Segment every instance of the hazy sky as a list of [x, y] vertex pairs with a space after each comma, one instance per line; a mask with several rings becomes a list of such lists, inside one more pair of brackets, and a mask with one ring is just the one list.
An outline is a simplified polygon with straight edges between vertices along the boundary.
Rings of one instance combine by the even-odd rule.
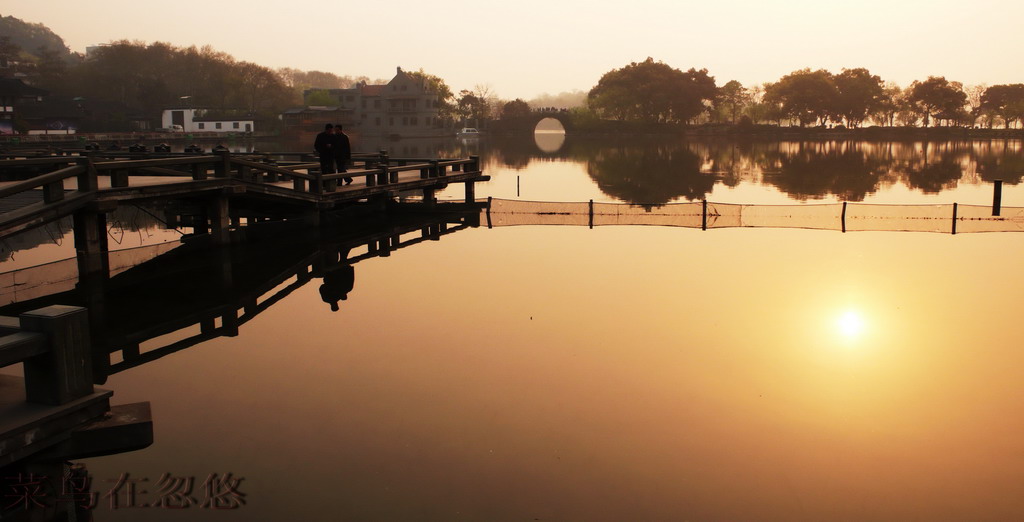
[[604, 72], [650, 56], [680, 69], [707, 68], [720, 85], [733, 78], [747, 85], [771, 81], [798, 68], [866, 67], [883, 78], [903, 84], [935, 74], [968, 84], [1024, 83], [1024, 68], [1019, 66], [1019, 23], [1024, 17], [1024, 2], [1017, 0], [889, 0], [691, 1], [519, 0], [514, 2], [466, 1], [357, 1], [284, 2], [261, 0], [177, 0], [173, 2], [94, 0], [88, 3], [41, 0], [0, 0], [0, 14], [46, 25], [63, 37], [73, 51], [84, 52], [86, 46], [121, 39], [168, 42], [177, 46], [210, 45], [237, 58], [276, 68], [285, 66], [389, 79], [398, 65], [408, 70], [422, 69], [445, 79], [454, 92], [486, 83], [502, 98], [531, 98], [539, 94], [591, 88]]

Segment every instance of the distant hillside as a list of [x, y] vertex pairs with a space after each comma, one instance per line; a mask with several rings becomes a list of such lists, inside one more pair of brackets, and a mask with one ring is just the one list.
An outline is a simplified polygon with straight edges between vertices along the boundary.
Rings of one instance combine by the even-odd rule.
[[73, 55], [61, 37], [41, 23], [28, 23], [12, 16], [0, 17], [0, 37], [8, 37], [12, 43], [20, 47], [23, 52], [38, 59], [40, 47], [45, 47], [56, 52], [67, 61]]

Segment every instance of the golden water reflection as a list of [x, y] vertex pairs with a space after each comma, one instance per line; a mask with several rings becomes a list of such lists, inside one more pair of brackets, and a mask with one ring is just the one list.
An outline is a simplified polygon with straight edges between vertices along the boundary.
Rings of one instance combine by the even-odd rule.
[[847, 234], [796, 230], [700, 230], [637, 227], [561, 228], [520, 227], [472, 230], [357, 265], [356, 285], [338, 314], [323, 305], [314, 285], [308, 285], [246, 325], [237, 338], [223, 338], [110, 379], [121, 401], [150, 400], [159, 416], [158, 443], [145, 452], [96, 460], [93, 473], [229, 469], [251, 474], [249, 498], [262, 515], [295, 519], [650, 520], [905, 520], [1018, 519], [1024, 512], [1020, 488], [1024, 475], [1024, 411], [1017, 301], [1024, 284], [1017, 262], [1024, 249], [1016, 234], [960, 236], [888, 233]]

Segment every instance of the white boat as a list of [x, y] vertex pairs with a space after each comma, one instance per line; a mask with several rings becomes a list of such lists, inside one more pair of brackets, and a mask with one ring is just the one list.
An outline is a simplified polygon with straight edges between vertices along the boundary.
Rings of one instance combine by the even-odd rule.
[[482, 135], [482, 134], [478, 129], [466, 127], [459, 130], [456, 134], [457, 137], [462, 138], [476, 138]]

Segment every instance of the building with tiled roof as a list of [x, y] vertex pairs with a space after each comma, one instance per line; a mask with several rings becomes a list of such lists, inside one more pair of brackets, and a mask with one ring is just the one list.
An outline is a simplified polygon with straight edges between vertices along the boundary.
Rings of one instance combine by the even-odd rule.
[[286, 130], [318, 130], [325, 118], [335, 118], [325, 123], [341, 123], [344, 128], [366, 136], [399, 136], [403, 137], [436, 136], [445, 132], [439, 117], [440, 101], [437, 94], [420, 80], [405, 72], [399, 67], [394, 78], [386, 85], [372, 85], [361, 82], [349, 89], [311, 89], [304, 93], [307, 100], [314, 91], [326, 91], [332, 102], [330, 108], [308, 106], [303, 109], [291, 109], [281, 114]]

